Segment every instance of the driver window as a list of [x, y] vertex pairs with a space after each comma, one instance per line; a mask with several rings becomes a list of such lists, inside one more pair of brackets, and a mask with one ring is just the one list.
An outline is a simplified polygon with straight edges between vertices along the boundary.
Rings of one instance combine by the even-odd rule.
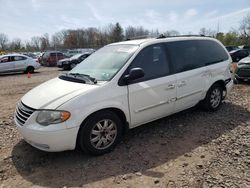
[[143, 69], [145, 74], [143, 78], [136, 80], [136, 82], [159, 78], [160, 77], [166, 76], [170, 74], [170, 70], [166, 55], [164, 46], [161, 44], [155, 44], [157, 45], [152, 45], [145, 48], [140, 52], [134, 60], [129, 68], [129, 69], [138, 67]]

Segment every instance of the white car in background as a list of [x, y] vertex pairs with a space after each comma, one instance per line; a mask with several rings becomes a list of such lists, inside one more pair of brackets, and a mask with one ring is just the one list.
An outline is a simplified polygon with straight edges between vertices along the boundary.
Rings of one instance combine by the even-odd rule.
[[7, 72], [17, 72], [22, 71], [26, 73], [33, 73], [35, 69], [39, 69], [40, 68], [40, 64], [36, 62], [33, 58], [24, 55], [18, 54], [7, 54], [9, 55], [4, 55], [0, 56], [0, 73]]

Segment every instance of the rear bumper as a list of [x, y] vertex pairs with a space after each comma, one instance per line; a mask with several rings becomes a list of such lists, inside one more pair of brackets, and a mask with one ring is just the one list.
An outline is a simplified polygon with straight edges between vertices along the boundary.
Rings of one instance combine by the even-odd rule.
[[233, 84], [233, 80], [229, 80], [231, 81], [229, 82], [225, 85], [226, 89], [226, 91], [227, 95], [232, 91], [234, 83]]

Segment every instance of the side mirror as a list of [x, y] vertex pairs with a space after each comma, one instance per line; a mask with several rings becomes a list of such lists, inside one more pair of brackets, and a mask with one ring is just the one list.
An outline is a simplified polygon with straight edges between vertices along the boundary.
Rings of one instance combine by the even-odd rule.
[[144, 77], [145, 74], [142, 68], [133, 68], [128, 72], [130, 73], [124, 76], [124, 81], [129, 82], [127, 81], [131, 81]]

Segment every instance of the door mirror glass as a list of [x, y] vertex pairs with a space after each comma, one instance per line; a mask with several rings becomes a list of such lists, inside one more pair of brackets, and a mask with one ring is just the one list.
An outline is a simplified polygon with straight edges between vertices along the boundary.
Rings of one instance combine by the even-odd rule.
[[124, 79], [126, 82], [131, 81], [144, 77], [145, 74], [142, 68], [133, 68], [128, 72], [130, 73], [126, 75], [125, 74]]

